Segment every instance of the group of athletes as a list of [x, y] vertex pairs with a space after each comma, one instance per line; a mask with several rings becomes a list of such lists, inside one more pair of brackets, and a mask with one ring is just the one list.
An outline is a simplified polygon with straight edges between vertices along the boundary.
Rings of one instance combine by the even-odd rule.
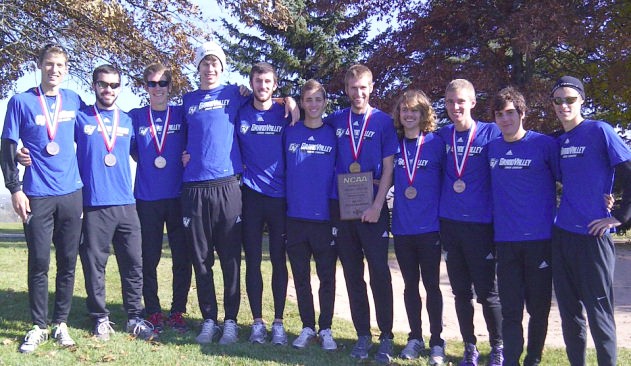
[[[374, 358], [383, 364], [393, 361], [393, 294], [388, 260], [389, 232], [388, 190], [394, 185], [391, 232], [405, 287], [404, 300], [410, 328], [408, 340], [398, 357], [412, 360], [427, 352], [432, 366], [445, 363], [445, 341], [441, 338], [443, 301], [439, 284], [441, 256], [444, 252], [464, 348], [461, 366], [478, 365], [472, 298], [481, 304], [491, 346], [488, 365], [519, 365], [524, 346], [522, 323], [524, 304], [530, 316], [524, 365], [538, 365], [543, 357], [553, 281], [569, 360], [572, 365], [585, 365], [586, 313], [600, 365], [616, 365], [616, 339], [613, 298], [614, 245], [609, 231], [631, 219], [631, 151], [607, 123], [582, 118], [581, 107], [586, 98], [582, 81], [568, 75], [557, 80], [549, 98], [564, 131], [557, 139], [523, 128], [527, 102], [514, 87], [503, 88], [491, 100], [496, 123], [477, 122], [471, 115], [477, 101], [473, 85], [465, 79], [451, 80], [445, 91], [445, 107], [452, 123], [437, 130], [435, 113], [427, 96], [419, 90], [403, 91], [390, 114], [369, 105], [374, 84], [371, 71], [361, 64], [350, 66], [343, 81], [351, 106], [322, 117], [327, 105], [327, 93], [319, 81], [307, 80], [300, 93], [303, 120], [293, 98], [272, 99], [278, 85], [276, 70], [267, 63], [255, 63], [250, 74], [250, 89], [222, 83], [221, 76], [227, 66], [225, 52], [213, 41], [196, 49], [194, 62], [200, 76], [200, 88], [183, 96], [182, 106], [170, 106], [171, 71], [161, 63], [147, 66], [142, 77], [150, 105], [125, 113], [115, 105], [121, 89], [120, 71], [108, 64], [97, 67], [91, 76], [96, 103], [87, 107], [76, 93], [59, 87], [68, 71], [68, 55], [60, 45], [46, 45], [38, 56], [42, 84], [10, 98], [2, 133], [0, 163], [14, 208], [23, 221], [28, 251], [29, 303], [33, 325], [18, 350], [29, 354], [51, 335], [61, 346], [75, 345], [66, 325], [73, 293], [76, 259], [80, 256], [85, 278], [86, 302], [96, 339], [107, 340], [113, 331], [105, 299], [105, 270], [112, 243], [121, 278], [123, 303], [127, 316], [126, 331], [141, 339], [156, 339], [166, 325], [183, 333], [189, 329], [184, 317], [193, 270], [202, 320], [197, 343], [237, 343], [241, 252], [245, 255], [247, 293], [252, 315], [250, 343], [288, 344], [283, 321], [288, 281], [287, 257], [290, 261], [303, 328], [291, 344], [301, 350], [317, 340], [325, 351], [338, 349], [331, 330], [334, 306], [336, 261], [341, 259], [357, 340], [349, 355], [366, 360], [373, 345], [370, 324], [370, 309], [364, 273], [367, 264], [380, 336]], [[336, 176], [372, 172], [374, 199], [358, 220], [341, 219]], [[173, 293], [170, 311], [165, 316], [159, 303], [157, 274], [165, 224], [173, 262]], [[262, 239], [265, 226], [269, 235], [274, 318], [269, 329], [262, 315]], [[48, 330], [48, 271], [51, 241], [55, 248], [57, 269], [52, 331]], [[212, 268], [217, 254], [222, 269], [224, 319], [220, 327]], [[425, 287], [430, 336], [427, 351], [421, 329], [420, 279]], [[310, 265], [312, 258], [316, 266], [320, 312], [316, 328]], [[621, 204], [614, 209], [610, 195], [615, 175], [625, 187]], [[130, 157], [138, 163], [132, 192]], [[564, 186], [559, 207], [556, 201], [556, 181]], [[18, 162], [26, 166], [23, 181], [19, 181]]]

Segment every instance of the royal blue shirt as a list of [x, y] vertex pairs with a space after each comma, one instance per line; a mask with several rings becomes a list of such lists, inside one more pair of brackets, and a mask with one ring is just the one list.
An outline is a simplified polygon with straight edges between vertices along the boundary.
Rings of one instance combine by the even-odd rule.
[[[361, 167], [361, 172], [373, 172], [373, 179], [381, 179], [384, 158], [394, 155], [398, 150], [398, 142], [392, 119], [388, 114], [373, 107], [368, 119], [366, 114], [356, 114], [351, 112], [350, 107], [327, 116], [324, 121], [335, 129], [337, 140], [337, 150], [336, 173], [341, 174], [350, 173], [349, 167], [355, 160], [351, 143], [350, 130], [354, 133], [356, 143], [358, 143], [361, 130], [365, 120], [368, 121], [357, 161]], [[337, 181], [333, 193], [334, 198], [337, 198]], [[351, 119], [351, 129], [348, 128], [349, 114]], [[375, 185], [375, 195], [379, 187]]]
[[[475, 137], [471, 144], [461, 180], [465, 182], [466, 188], [462, 193], [457, 193], [454, 189], [454, 183], [458, 178], [455, 167], [454, 150], [452, 135], [455, 129], [453, 123], [440, 129], [437, 133], [443, 140], [446, 146], [446, 156], [444, 168], [444, 177], [442, 185], [439, 214], [440, 218], [458, 221], [478, 223], [492, 223], [492, 203], [490, 181], [490, 172], [487, 155], [487, 143], [502, 134], [494, 123], [477, 122]], [[461, 162], [464, 155], [465, 147], [472, 128], [467, 131], [456, 132], [456, 151], [458, 155], [458, 161]]]
[[301, 120], [295, 125], [286, 129], [285, 134], [284, 148], [286, 163], [287, 216], [292, 218], [319, 221], [326, 221], [330, 220], [329, 203], [330, 193], [332, 188], [335, 175], [336, 143], [337, 144], [335, 133], [332, 127], [325, 125], [314, 129], [306, 127]]
[[611, 216], [605, 206], [603, 195], [611, 193], [613, 185], [615, 166], [631, 159], [631, 153], [629, 149], [608, 123], [601, 121], [585, 120], [577, 126], [560, 136], [558, 140], [560, 145], [560, 161], [563, 189], [559, 210], [556, 221], [558, 227], [571, 232], [588, 235], [589, 231], [588, 225], [591, 221]]
[[[176, 198], [180, 197], [181, 191], [183, 170], [182, 155], [186, 145], [186, 133], [183, 110], [181, 106], [169, 106], [168, 125], [165, 136], [165, 126], [167, 126], [167, 111], [151, 111], [155, 128], [155, 138], [150, 119], [150, 106], [134, 109], [129, 112], [133, 124], [135, 139], [132, 153], [137, 157], [137, 165], [134, 188], [134, 198], [149, 201]], [[166, 167], [158, 168], [155, 164], [155, 159], [161, 155], [166, 161]], [[159, 141], [163, 141], [161, 154], [158, 151]]]
[[506, 142], [501, 136], [493, 140], [488, 144], [488, 155], [491, 172], [491, 182], [493, 197], [493, 217], [495, 238], [496, 242], [530, 241], [535, 240], [546, 240], [551, 238], [554, 219], [556, 212], [556, 181], [560, 179], [558, 148], [556, 141], [551, 137], [528, 130], [522, 139], [512, 142]]
[[[445, 156], [445, 145], [441, 138], [432, 133], [427, 133], [423, 140], [416, 165], [417, 169], [412, 185], [416, 190], [416, 197], [409, 199], [404, 194], [405, 190], [410, 186], [406, 169], [412, 170], [413, 163], [419, 139], [403, 139], [407, 153], [407, 158], [401, 148], [394, 158], [394, 198], [392, 216], [392, 231], [394, 235], [414, 235], [439, 231], [438, 211], [441, 187], [443, 163]], [[407, 168], [404, 160], [407, 159]]]
[[285, 170], [283, 158], [283, 144], [282, 139], [283, 131], [291, 119], [284, 117], [285, 109], [283, 105], [274, 103], [269, 110], [261, 111], [256, 109], [252, 103], [247, 103], [239, 110], [237, 122], [238, 126], [238, 137], [244, 168], [242, 178], [243, 184], [255, 191], [267, 196], [280, 198], [285, 196]]
[[[83, 186], [79, 173], [74, 145], [74, 127], [77, 111], [84, 106], [82, 100], [75, 92], [65, 89], [60, 89], [61, 108], [58, 115], [58, 122], [54, 140], [60, 147], [58, 155], [50, 155], [46, 150], [46, 146], [50, 141], [46, 124], [46, 118], [38, 97], [38, 88], [32, 88], [27, 91], [13, 96], [8, 103], [2, 134], [2, 138], [11, 140], [15, 142], [22, 141], [23, 146], [29, 149], [32, 164], [25, 169], [22, 190], [26, 195], [34, 197], [57, 196], [74, 192]], [[50, 96], [44, 98], [50, 115], [53, 119], [56, 108], [56, 97]]]
[[79, 111], [75, 128], [75, 137], [77, 145], [77, 156], [80, 174], [84, 184], [83, 195], [83, 206], [123, 205], [136, 203], [132, 192], [130, 162], [130, 146], [134, 136], [131, 118], [124, 112], [119, 109], [113, 110], [98, 110], [107, 132], [106, 136], [112, 136], [114, 118], [118, 110], [119, 124], [113, 148], [110, 152], [117, 158], [114, 166], [107, 166], [104, 160], [108, 152], [102, 131], [98, 124], [94, 107], [89, 106]]
[[186, 149], [190, 155], [190, 160], [184, 170], [183, 182], [191, 182], [211, 180], [242, 173], [243, 169], [240, 151], [238, 145], [235, 128], [237, 113], [241, 105], [249, 99], [240, 95], [239, 88], [234, 85], [222, 85], [209, 90], [198, 89], [183, 96], [183, 105], [188, 137]]

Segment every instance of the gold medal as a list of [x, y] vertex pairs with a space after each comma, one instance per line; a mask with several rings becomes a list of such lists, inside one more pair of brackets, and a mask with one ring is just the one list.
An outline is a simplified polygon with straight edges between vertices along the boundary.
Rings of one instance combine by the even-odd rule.
[[56, 155], [60, 152], [60, 148], [59, 144], [53, 141], [50, 141], [46, 146], [46, 150], [51, 156], [55, 156]]
[[161, 169], [165, 167], [167, 163], [166, 159], [165, 158], [161, 156], [157, 156], [154, 160], [154, 163], [155, 167]]
[[466, 185], [464, 181], [460, 179], [457, 179], [453, 184], [453, 188], [456, 193], [461, 193], [465, 191], [466, 187]]
[[349, 171], [352, 173], [359, 173], [361, 172], [361, 168], [360, 164], [356, 161], [349, 165]]
[[407, 199], [413, 199], [417, 196], [417, 192], [416, 188], [412, 186], [409, 186], [405, 189], [404, 194]]
[[115, 156], [113, 154], [109, 153], [106, 155], [105, 156], [104, 161], [106, 166], [111, 167], [112, 167], [115, 165], [116, 165], [117, 160]]

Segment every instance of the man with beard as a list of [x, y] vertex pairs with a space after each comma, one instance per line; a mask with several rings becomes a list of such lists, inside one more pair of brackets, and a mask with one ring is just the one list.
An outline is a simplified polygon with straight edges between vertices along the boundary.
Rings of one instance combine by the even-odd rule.
[[134, 137], [131, 118], [119, 109], [115, 104], [121, 88], [119, 71], [111, 65], [101, 65], [94, 70], [92, 87], [95, 92], [96, 104], [85, 108], [79, 112], [75, 129], [79, 170], [85, 186], [83, 193], [84, 215], [84, 241], [80, 247], [80, 254], [84, 273], [87, 296], [87, 307], [94, 324], [93, 334], [97, 339], [108, 340], [113, 330], [110, 324], [108, 311], [105, 301], [105, 270], [110, 251], [110, 243], [113, 244], [122, 284], [123, 303], [128, 318], [126, 330], [134, 336], [148, 340], [154, 337], [152, 325], [142, 319], [142, 288], [143, 282], [140, 225], [131, 186], [131, 175], [129, 161], [130, 146]]
[[287, 344], [287, 337], [283, 324], [283, 319], [288, 279], [285, 242], [286, 223], [285, 174], [282, 139], [284, 129], [290, 121], [285, 115], [284, 105], [272, 101], [272, 95], [278, 87], [276, 70], [269, 63], [256, 63], [252, 68], [250, 75], [250, 85], [253, 91], [253, 99], [239, 110], [237, 119], [238, 129], [237, 134], [244, 167], [242, 178], [243, 230], [243, 242], [246, 264], [246, 288], [253, 318], [250, 343], [265, 343], [267, 335], [266, 327], [262, 314], [262, 303], [263, 283], [261, 272], [263, 228], [266, 224], [269, 235], [269, 253], [272, 265], [271, 285], [274, 302], [274, 321], [271, 328], [271, 344], [282, 345]]

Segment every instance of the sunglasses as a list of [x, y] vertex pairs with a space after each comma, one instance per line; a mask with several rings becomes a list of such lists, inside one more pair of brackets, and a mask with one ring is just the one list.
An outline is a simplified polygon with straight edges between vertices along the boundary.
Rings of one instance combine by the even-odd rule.
[[170, 82], [165, 80], [161, 80], [157, 81], [147, 81], [147, 86], [152, 88], [158, 86], [162, 87], [166, 87], [169, 86]]
[[105, 88], [110, 87], [111, 89], [115, 89], [119, 88], [121, 84], [119, 83], [108, 83], [104, 81], [100, 80], [99, 80], [94, 83], [101, 89], [107, 89]]
[[552, 102], [556, 105], [560, 105], [565, 104], [570, 105], [576, 102], [578, 98], [579, 97], [564, 97], [566, 98], [558, 97], [553, 97], [555, 98], [551, 98]]

